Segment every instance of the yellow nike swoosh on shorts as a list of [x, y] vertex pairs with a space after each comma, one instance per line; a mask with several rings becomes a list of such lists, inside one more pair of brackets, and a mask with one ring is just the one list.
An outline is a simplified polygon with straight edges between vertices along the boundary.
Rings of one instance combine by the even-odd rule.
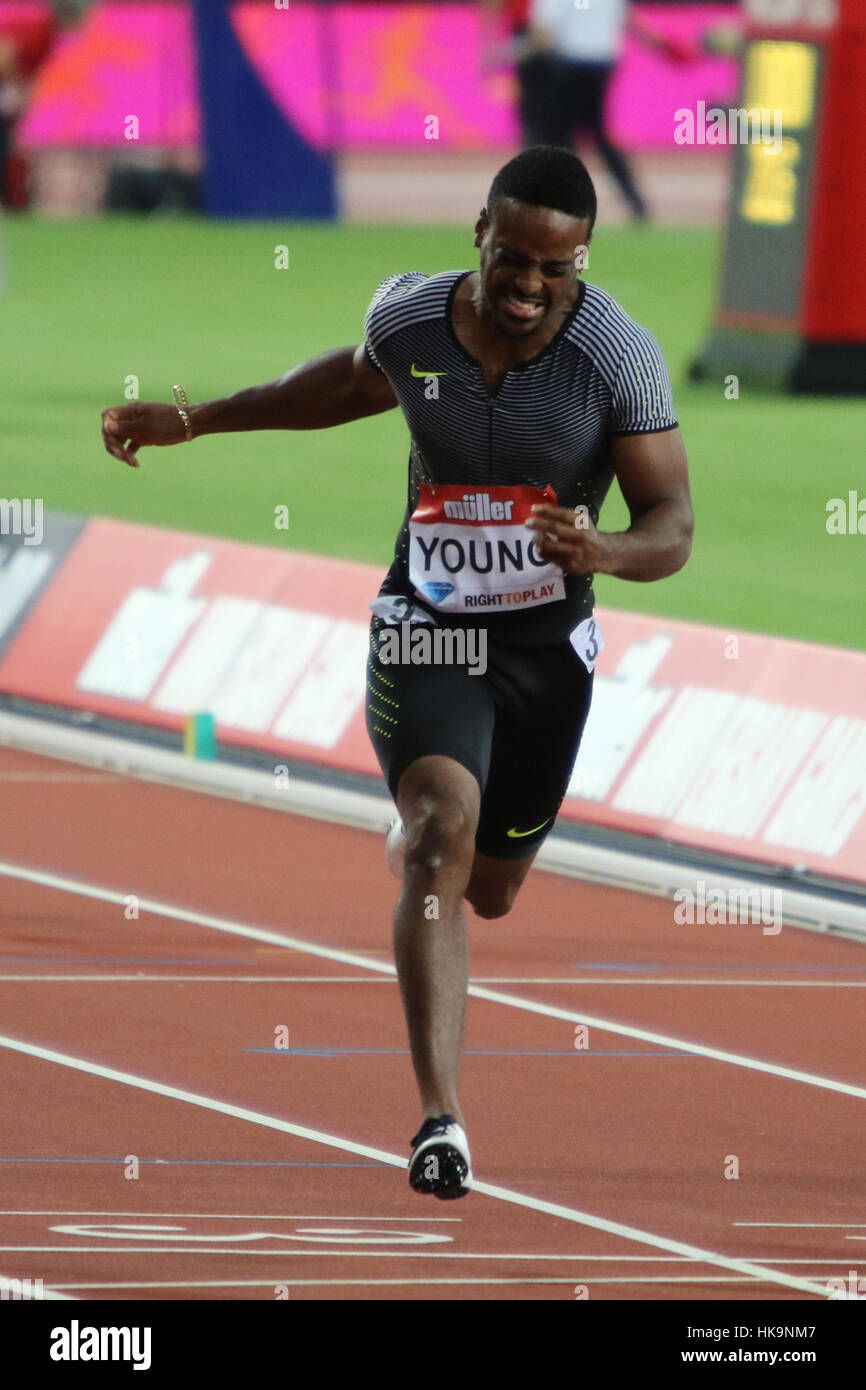
[[412, 377], [421, 378], [441, 376], [448, 374], [444, 371], [426, 371], [416, 369], [414, 362], [409, 370]]
[[539, 825], [527, 831], [519, 831], [513, 828], [507, 831], [507, 836], [511, 838], [522, 838], [531, 835], [541, 829], [551, 821], [554, 817], [549, 817]]

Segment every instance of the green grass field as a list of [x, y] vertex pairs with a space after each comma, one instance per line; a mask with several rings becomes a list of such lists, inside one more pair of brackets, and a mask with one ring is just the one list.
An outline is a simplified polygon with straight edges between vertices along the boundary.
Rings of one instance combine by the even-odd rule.
[[[277, 376], [294, 364], [326, 348], [360, 341], [365, 307], [378, 281], [393, 270], [468, 268], [477, 264], [471, 234], [450, 228], [327, 226], [127, 220], [44, 222], [16, 218], [0, 226], [6, 283], [0, 298], [0, 416], [2, 423], [0, 495], [42, 497], [49, 508], [107, 516], [364, 560], [386, 568], [405, 499], [407, 431], [399, 411], [329, 431], [216, 436], [170, 450], [142, 450], [142, 469], [132, 471], [103, 452], [98, 412], [123, 400], [126, 376], [139, 377], [141, 399], [171, 400], [171, 384], [181, 381], [192, 400], [209, 398]], [[590, 275], [657, 336], [668, 359], [690, 460], [696, 519], [695, 549], [686, 570], [662, 583], [640, 586], [602, 577], [596, 584], [601, 604], [851, 647], [866, 648], [866, 537], [826, 534], [826, 502], [858, 488], [863, 495], [866, 401], [815, 400], [742, 393], [737, 402], [724, 399], [723, 382], [695, 387], [684, 380], [688, 361], [705, 336], [715, 297], [717, 237], [705, 231], [602, 229], [593, 244]], [[619, 529], [628, 523], [615, 487], [601, 516], [602, 529]], [[274, 508], [282, 503], [290, 508], [290, 532], [274, 531]], [[274, 247], [289, 246], [290, 269], [274, 269]]]

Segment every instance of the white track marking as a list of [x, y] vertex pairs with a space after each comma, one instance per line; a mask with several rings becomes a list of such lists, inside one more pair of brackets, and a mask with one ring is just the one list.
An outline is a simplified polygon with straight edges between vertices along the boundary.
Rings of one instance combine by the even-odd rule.
[[838, 988], [866, 988], [866, 981], [834, 980], [780, 980], [768, 979], [750, 980], [703, 978], [659, 978], [589, 977], [577, 976], [565, 978], [555, 977], [497, 977], [472, 977], [472, 983], [480, 985], [487, 984], [589, 985], [656, 986], [717, 986], [738, 987], [742, 986], [795, 988], [801, 987]]
[[[0, 1046], [39, 1059], [239, 1119], [330, 1147], [371, 1158], [406, 1171], [407, 1159], [401, 1156], [231, 1104], [19, 1040], [0, 1036]], [[477, 1181], [472, 1185], [475, 1192], [509, 1204], [535, 1211], [687, 1257], [697, 1262], [715, 1265], [772, 1284], [779, 1284], [826, 1298], [828, 1290], [807, 1280], [708, 1251], [687, 1243], [659, 1236], [562, 1205], [541, 1200], [495, 1185]]]
[[699, 1056], [858, 1098], [866, 1100], [866, 1087], [856, 1086], [829, 1078], [700, 1044], [644, 1029], [613, 1022], [584, 1012], [578, 1013], [480, 987], [470, 987], [469, 993], [474, 997], [520, 1010], [587, 1026], [618, 1035], [676, 1050], [687, 1051]]
[[250, 1214], [200, 1213], [196, 1212], [178, 1213], [111, 1211], [28, 1210], [0, 1211], [0, 1215], [26, 1216], [135, 1216], [150, 1220], [158, 1218], [179, 1219], [255, 1221], [303, 1220], [344, 1221], [370, 1221], [429, 1222], [462, 1224], [462, 1218], [454, 1217], [367, 1216], [290, 1214]]
[[813, 987], [820, 988], [866, 988], [866, 981], [834, 980], [779, 980], [769, 979], [749, 980], [704, 978], [627, 978], [585, 977], [579, 976], [564, 978], [513, 977], [491, 978], [477, 976], [472, 979], [472, 984], [537, 984], [542, 985], [665, 986], [775, 987], [784, 988]]
[[[692, 1054], [861, 1099], [866, 1099], [866, 1088], [825, 1077], [662, 1034], [489, 989], [478, 985], [470, 985], [467, 993], [474, 998], [546, 1017], [589, 1026], [605, 1032]], [[388, 962], [374, 961], [359, 953], [328, 947], [266, 929], [253, 927], [209, 914], [181, 908], [139, 896], [139, 910], [236, 936], [252, 939], [381, 974], [396, 976], [396, 967]], [[53, 874], [0, 862], [0, 875], [123, 906], [127, 895]]]
[[[221, 1256], [230, 1255], [275, 1257], [293, 1261], [301, 1258], [336, 1259], [356, 1258], [369, 1260], [392, 1259], [461, 1260], [482, 1263], [489, 1261], [559, 1263], [619, 1262], [643, 1265], [666, 1263], [696, 1267], [710, 1264], [710, 1260], [696, 1260], [689, 1257], [550, 1255], [518, 1253], [513, 1254], [445, 1251], [426, 1247], [422, 1250], [407, 1247], [391, 1250], [376, 1248], [340, 1248], [337, 1240], [327, 1249], [300, 1248], [264, 1250], [250, 1248], [241, 1250], [236, 1246], [221, 1248], [167, 1246], [163, 1247], [148, 1247], [141, 1245], [122, 1246], [115, 1243], [110, 1246], [0, 1246], [0, 1252], [11, 1253], [127, 1255], [170, 1255]], [[842, 1256], [831, 1259], [795, 1259], [762, 1261], [773, 1268], [777, 1265], [833, 1266], [838, 1271]], [[762, 1263], [757, 1257], [745, 1263], [756, 1264]], [[692, 1275], [685, 1278], [700, 1279], [702, 1275]], [[826, 1297], [826, 1290], [820, 1287], [819, 1292]]]
[[576, 1282], [588, 1285], [627, 1284], [708, 1284], [743, 1283], [734, 1276], [679, 1277], [636, 1276], [632, 1278], [621, 1277], [580, 1279], [552, 1277], [466, 1278], [392, 1279], [357, 1279], [300, 1280], [296, 1279], [140, 1282], [104, 1283], [66, 1283], [56, 1286], [64, 1289], [91, 1290], [197, 1289], [208, 1288], [273, 1288], [277, 1286], [300, 1287], [441, 1286], [560, 1285], [572, 1288]]
[[49, 982], [68, 983], [87, 982], [114, 983], [119, 982], [142, 983], [194, 982], [207, 983], [262, 983], [283, 984], [288, 983], [311, 984], [315, 983], [394, 984], [393, 978], [373, 979], [368, 976], [347, 977], [315, 976], [258, 976], [254, 977], [195, 975], [120, 975], [95, 974], [85, 975], [0, 975], [0, 982]]
[[[424, 1250], [414, 1250], [407, 1244], [396, 1250], [387, 1250], [369, 1245], [363, 1248], [343, 1248], [336, 1236], [330, 1248], [287, 1247], [283, 1244], [278, 1250], [258, 1250], [251, 1245], [240, 1250], [239, 1245], [196, 1245], [195, 1250], [186, 1245], [123, 1245], [118, 1241], [102, 1245], [0, 1245], [4, 1254], [31, 1255], [189, 1255], [249, 1255], [250, 1259], [265, 1255], [283, 1259], [467, 1259], [475, 1264], [486, 1264], [494, 1259], [501, 1259], [508, 1264], [518, 1264], [526, 1258], [543, 1264], [585, 1264], [589, 1261], [610, 1262], [610, 1255], [503, 1255], [498, 1252], [435, 1250], [425, 1245]], [[621, 1261], [636, 1265], [710, 1265], [710, 1260], [668, 1256], [661, 1258], [656, 1255], [620, 1255]], [[821, 1261], [799, 1259], [790, 1264], [817, 1264], [838, 1265], [838, 1258]]]
[[822, 1223], [800, 1222], [733, 1222], [732, 1226], [767, 1229], [771, 1228], [800, 1229], [861, 1229], [866, 1228], [866, 1223]]
[[[291, 950], [389, 976], [396, 976], [396, 968], [388, 961], [379, 962], [362, 953], [326, 947], [264, 928], [253, 927], [227, 919], [161, 902], [137, 895], [139, 912], [145, 912], [247, 939], [257, 940], [282, 949]], [[81, 896], [122, 906], [126, 905], [128, 894], [80, 882], [57, 875], [0, 861], [0, 875]]]
[[[10, 974], [0, 976], [0, 982], [40, 982], [63, 983], [94, 982], [167, 983], [171, 982], [292, 984], [360, 984], [379, 985], [396, 983], [396, 977], [344, 976], [212, 975], [126, 974]], [[480, 977], [471, 978], [471, 985], [501, 984], [518, 985], [569, 985], [698, 986], [702, 987], [713, 986], [787, 988], [809, 987], [866, 989], [866, 981], [809, 980], [805, 981], [783, 980], [657, 979], [620, 979], [571, 977], [567, 978], [507, 977]]]

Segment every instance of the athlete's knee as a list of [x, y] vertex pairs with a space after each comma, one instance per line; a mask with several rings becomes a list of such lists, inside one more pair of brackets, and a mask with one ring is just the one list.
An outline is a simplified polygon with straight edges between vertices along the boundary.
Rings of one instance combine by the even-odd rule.
[[476, 853], [473, 869], [464, 896], [479, 917], [490, 920], [504, 917], [510, 913], [535, 856], [534, 854], [516, 861], [504, 861], [488, 857], [481, 853]]
[[465, 896], [478, 917], [483, 919], [492, 920], [506, 916], [511, 911], [517, 896], [519, 885], [511, 883], [480, 887], [475, 887], [470, 883]]
[[405, 831], [404, 863], [406, 873], [416, 871], [431, 876], [463, 859], [471, 860], [474, 850], [475, 827], [470, 812], [458, 802], [426, 796], [404, 817]]

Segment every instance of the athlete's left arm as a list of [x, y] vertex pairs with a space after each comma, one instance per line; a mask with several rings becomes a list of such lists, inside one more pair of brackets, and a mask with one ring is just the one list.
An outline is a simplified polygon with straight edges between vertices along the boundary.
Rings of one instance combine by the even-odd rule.
[[613, 467], [630, 515], [630, 527], [624, 532], [600, 532], [584, 513], [562, 508], [539, 507], [527, 525], [536, 530], [535, 548], [542, 557], [561, 566], [565, 573], [582, 574], [605, 573], [632, 581], [650, 581], [664, 578], [684, 567], [691, 550], [693, 522], [685, 447], [679, 429], [658, 433], [616, 436], [611, 441]]

